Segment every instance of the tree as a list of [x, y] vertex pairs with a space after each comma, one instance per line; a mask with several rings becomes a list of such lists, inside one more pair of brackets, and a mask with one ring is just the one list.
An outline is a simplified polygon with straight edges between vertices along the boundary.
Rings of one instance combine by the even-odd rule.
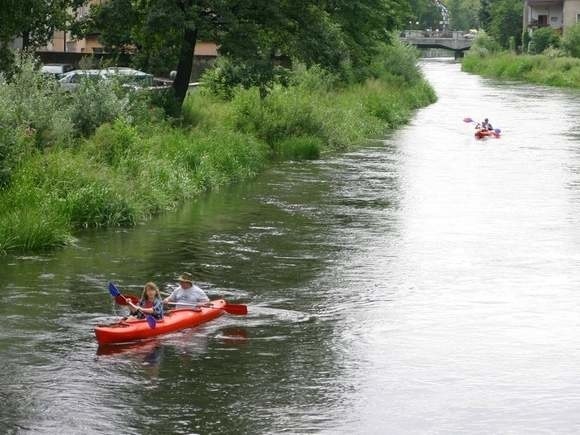
[[480, 27], [484, 29], [484, 30], [488, 32], [490, 27], [491, 19], [491, 10], [492, 0], [480, 0], [480, 6], [478, 15]]
[[410, 0], [410, 7], [412, 14], [408, 20], [414, 22], [419, 22], [419, 28], [426, 29], [434, 29], [441, 28], [440, 22], [444, 20], [443, 19], [441, 8], [435, 1], [429, 0]]
[[87, 1], [85, 0], [7, 0], [8, 4], [3, 5], [0, 17], [0, 40], [3, 44], [16, 37], [22, 37], [23, 48], [36, 47], [46, 44], [53, 36], [54, 31], [68, 29], [73, 17], [73, 12]]
[[479, 27], [478, 17], [478, 13], [480, 6], [479, 0], [448, 0], [447, 4], [450, 17], [450, 27], [454, 30], [467, 30]]
[[493, 37], [505, 48], [509, 47], [510, 36], [514, 38], [517, 46], [521, 46], [522, 36], [523, 9], [520, 0], [493, 0], [491, 7], [491, 21], [489, 25], [489, 34]]
[[261, 71], [274, 67], [275, 59], [284, 56], [297, 59], [309, 65], [318, 64], [335, 72], [347, 63], [357, 70], [363, 69], [377, 51], [380, 42], [389, 41], [389, 31], [398, 26], [409, 13], [407, 3], [403, 0], [159, 0], [111, 0], [104, 5], [93, 9], [89, 28], [98, 30], [105, 45], [116, 50], [128, 50], [134, 52], [136, 61], [146, 70], [177, 68], [177, 74], [173, 84], [176, 102], [180, 107], [186, 94], [192, 68], [196, 40], [201, 38], [215, 41], [220, 47], [220, 54], [244, 63], [252, 64]]
[[9, 68], [10, 57], [8, 53], [8, 47], [11, 41], [18, 37], [22, 39], [22, 45], [24, 49], [42, 46], [50, 40], [56, 30], [67, 30], [74, 20], [73, 14], [76, 9], [84, 4], [87, 0], [5, 0], [0, 11], [0, 70], [5, 71]]

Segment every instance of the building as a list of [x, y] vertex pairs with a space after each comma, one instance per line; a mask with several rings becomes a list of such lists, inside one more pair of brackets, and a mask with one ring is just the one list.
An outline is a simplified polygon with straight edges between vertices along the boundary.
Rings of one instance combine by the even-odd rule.
[[531, 31], [543, 27], [551, 27], [560, 32], [565, 32], [566, 29], [580, 22], [580, 0], [524, 0], [523, 23], [524, 29]]
[[[52, 40], [44, 47], [39, 51], [48, 51], [78, 53], [103, 53], [104, 48], [100, 42], [98, 33], [90, 34], [81, 39], [73, 39], [69, 32], [60, 31], [54, 32]], [[198, 41], [195, 50], [195, 55], [200, 56], [216, 57], [218, 48], [216, 44], [212, 42], [202, 41]], [[89, 0], [87, 5], [80, 7], [76, 10], [76, 15], [77, 19], [81, 19], [90, 13], [91, 6], [104, 3], [108, 0]]]

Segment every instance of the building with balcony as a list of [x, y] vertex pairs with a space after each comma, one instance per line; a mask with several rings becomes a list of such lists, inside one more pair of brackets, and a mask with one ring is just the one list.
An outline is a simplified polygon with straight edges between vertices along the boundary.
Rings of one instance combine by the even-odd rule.
[[566, 29], [580, 22], [580, 0], [524, 0], [523, 23], [524, 29], [531, 31], [543, 27], [551, 27], [560, 32], [565, 32]]

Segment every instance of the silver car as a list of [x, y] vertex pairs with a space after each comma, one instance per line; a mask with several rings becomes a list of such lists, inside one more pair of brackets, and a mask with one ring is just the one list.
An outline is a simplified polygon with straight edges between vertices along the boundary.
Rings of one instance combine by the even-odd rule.
[[102, 70], [94, 69], [89, 69], [85, 70], [75, 70], [67, 73], [58, 81], [64, 90], [73, 90], [77, 88], [82, 81], [87, 79], [96, 81], [101, 80], [105, 77], [102, 73]]

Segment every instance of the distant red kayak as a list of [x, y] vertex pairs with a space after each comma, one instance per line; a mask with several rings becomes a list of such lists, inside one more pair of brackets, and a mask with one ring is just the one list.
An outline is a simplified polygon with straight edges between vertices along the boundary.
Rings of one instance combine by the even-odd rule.
[[495, 131], [491, 130], [483, 129], [477, 129], [475, 133], [475, 137], [478, 139], [482, 139], [488, 137], [499, 138], [500, 134]]
[[123, 321], [109, 325], [100, 325], [95, 328], [95, 333], [97, 340], [100, 345], [117, 343], [126, 343], [145, 339], [191, 327], [210, 321], [222, 315], [226, 306], [226, 300], [216, 300], [211, 302], [212, 307], [200, 307], [200, 309], [179, 309], [173, 310], [166, 314], [162, 320], [158, 320], [154, 328], [151, 328], [145, 319], [141, 320], [129, 320]]

